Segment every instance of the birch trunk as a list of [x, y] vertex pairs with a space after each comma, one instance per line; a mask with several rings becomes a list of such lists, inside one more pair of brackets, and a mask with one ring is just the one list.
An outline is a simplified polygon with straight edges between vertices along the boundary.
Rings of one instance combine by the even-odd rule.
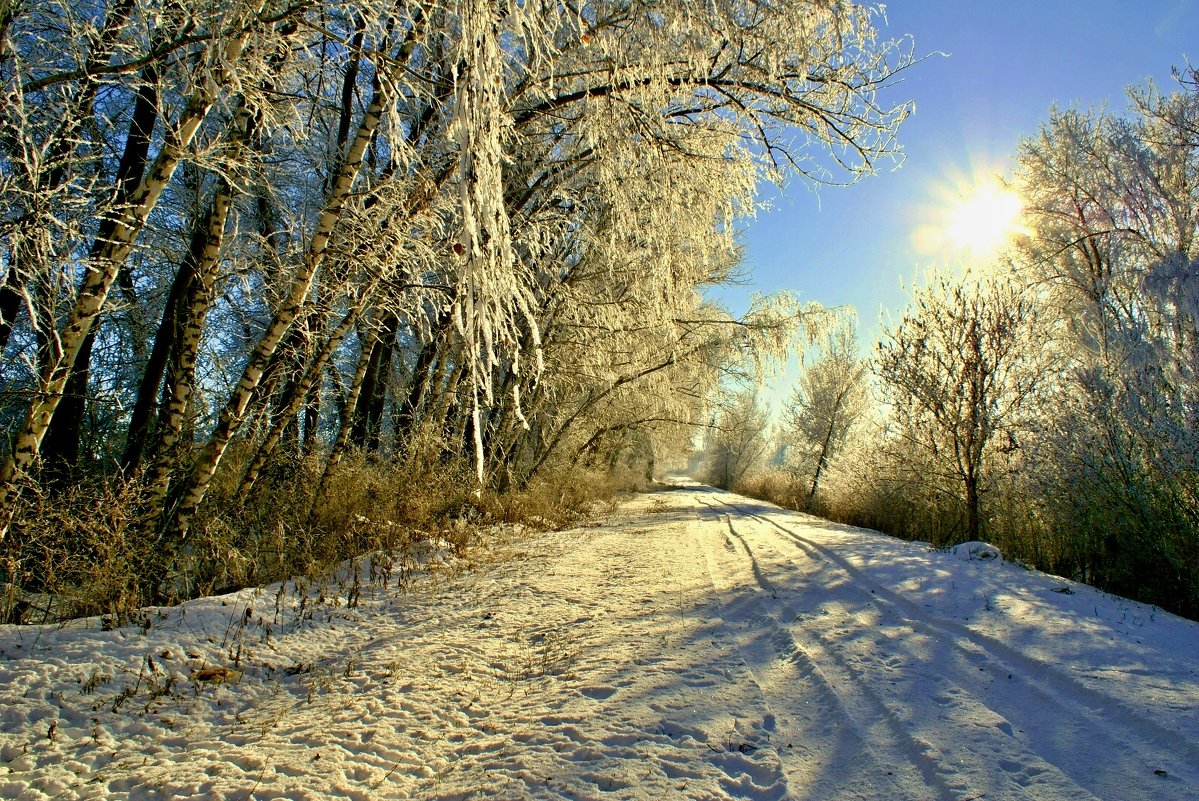
[[829, 458], [829, 452], [837, 425], [841, 407], [847, 390], [842, 389], [838, 394], [829, 417], [828, 425], [823, 438], [817, 463], [806, 501], [805, 510], [811, 510], [818, 488], [821, 477]]
[[356, 408], [351, 429], [351, 442], [367, 451], [377, 451], [381, 441], [380, 426], [387, 393], [395, 342], [400, 326], [400, 317], [394, 312], [388, 312], [374, 336], [370, 338], [371, 356], [361, 395]]
[[[425, 424], [445, 438], [452, 410], [457, 402], [457, 394], [463, 378], [466, 372], [466, 364], [460, 360], [449, 374], [440, 393], [441, 397], [430, 411], [425, 414]], [[448, 358], [443, 360], [443, 366], [441, 371], [444, 375], [447, 368]]]
[[424, 408], [429, 394], [432, 375], [432, 368], [443, 347], [447, 346], [450, 316], [443, 312], [436, 321], [432, 338], [421, 349], [413, 369], [409, 389], [404, 399], [399, 405], [395, 436], [399, 445], [416, 431], [420, 411]]
[[[194, 388], [195, 365], [208, 311], [212, 303], [219, 266], [219, 256], [233, 196], [233, 188], [227, 180], [221, 179], [203, 227], [198, 229], [192, 241], [188, 262], [180, 269], [188, 273], [182, 299], [171, 320], [164, 313], [163, 327], [171, 326], [172, 332], [168, 336], [173, 341], [165, 367], [166, 395], [149, 450], [152, 465], [147, 483], [148, 519], [157, 519], [168, 491], [172, 469], [177, 461], [178, 451]], [[142, 454], [137, 442], [130, 441], [128, 451], [137, 448], [137, 457]], [[153, 381], [157, 391], [158, 377], [147, 376], [145, 381]]]
[[318, 383], [335, 350], [353, 327], [365, 305], [365, 301], [372, 293], [378, 280], [374, 280], [366, 289], [326, 340], [307, 369], [305, 374], [291, 395], [286, 407], [272, 426], [239, 484], [238, 497], [244, 503], [248, 498], [263, 468], [281, 439], [288, 422], [299, 412], [309, 394]]
[[308, 518], [310, 526], [318, 504], [327, 496], [333, 477], [349, 443], [354, 419], [362, 389], [371, 360], [371, 348], [364, 347], [355, 373], [346, 403], [338, 435], [325, 466], [317, 491], [312, 500], [312, 505], [309, 510]]
[[271, 359], [302, 307], [338, 223], [351, 188], [358, 175], [367, 149], [382, 119], [387, 100], [382, 84], [377, 79], [373, 96], [329, 194], [313, 233], [309, 249], [278, 310], [260, 340], [246, 367], [209, 440], [200, 453], [191, 475], [179, 492], [177, 509], [165, 528], [175, 545], [186, 536], [199, 506], [233, 436], [245, 419], [250, 402]]
[[[97, 330], [93, 324], [84, 340], [73, 362], [62, 396], [43, 439], [41, 451], [45, 473], [50, 479], [59, 480], [70, 478], [78, 468], [82, 422], [86, 412], [86, 399], [90, 376], [91, 355]], [[118, 209], [125, 205], [144, 177], [153, 133], [158, 121], [157, 69], [152, 64], [143, 71], [143, 84], [138, 93], [116, 176], [117, 189], [113, 206]], [[99, 258], [112, 238], [117, 221], [111, 213], [102, 217], [90, 254], [91, 259]], [[117, 279], [126, 295], [133, 295], [132, 277], [123, 263], [117, 273]]]
[[[195, 306], [202, 291], [197, 291], [202, 274], [203, 253], [212, 241], [211, 234], [221, 207], [221, 187], [217, 191], [206, 214], [197, 222], [191, 238], [188, 256], [177, 272], [165, 305], [158, 331], [143, 374], [135, 404], [131, 414], [121, 466], [125, 474], [133, 474], [141, 467], [146, 446], [155, 422], [155, 413], [166, 410], [158, 408], [164, 377], [172, 374], [168, 367], [173, 361], [177, 367], [184, 331], [188, 321], [194, 319]], [[173, 388], [165, 394], [170, 398]], [[177, 368], [173, 375], [178, 376]]]
[[[204, 80], [191, 96], [181, 113], [175, 130], [169, 133], [157, 157], [131, 196], [127, 207], [114, 221], [111, 237], [89, 263], [75, 303], [57, 339], [54, 356], [46, 365], [40, 380], [41, 388], [31, 405], [24, 424], [14, 440], [10, 455], [0, 469], [0, 542], [6, 537], [14, 515], [21, 482], [38, 457], [43, 438], [63, 395], [63, 391], [77, 357], [134, 242], [169, 182], [214, 102], [220, 87], [215, 75]], [[250, 33], [246, 31], [228, 41], [220, 63], [233, 64], [244, 49]]]

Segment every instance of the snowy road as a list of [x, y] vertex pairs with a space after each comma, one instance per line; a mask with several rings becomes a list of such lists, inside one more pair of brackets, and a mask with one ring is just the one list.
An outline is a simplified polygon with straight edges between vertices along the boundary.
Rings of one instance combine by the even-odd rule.
[[[288, 585], [198, 601], [156, 617], [148, 630], [0, 629], [0, 798], [394, 799], [987, 799], [1199, 799], [1199, 624], [1005, 563], [970, 561], [684, 482], [672, 489], [635, 497], [587, 528], [510, 538], [495, 545], [495, 558], [458, 571], [424, 573], [404, 594], [380, 585], [363, 586], [350, 607], [351, 581], [306, 593]], [[221, 683], [202, 678], [204, 668], [232, 670]]]

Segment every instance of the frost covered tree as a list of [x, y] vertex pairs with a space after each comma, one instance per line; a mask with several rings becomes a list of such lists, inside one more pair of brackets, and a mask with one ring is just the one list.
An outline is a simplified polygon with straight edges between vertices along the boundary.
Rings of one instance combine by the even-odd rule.
[[[352, 451], [435, 464], [470, 457], [482, 482], [525, 481], [553, 464], [631, 448], [646, 452], [664, 431], [696, 424], [715, 376], [783, 348], [803, 324], [804, 309], [779, 297], [737, 320], [703, 302], [701, 289], [726, 278], [738, 258], [734, 232], [762, 180], [853, 181], [896, 153], [895, 134], [909, 107], [883, 99], [893, 77], [913, 61], [907, 47], [876, 38], [874, 6], [810, 0], [690, 2], [533, 3], [233, 0], [206, 7], [141, 0], [99, 0], [84, 4], [6, 4], [0, 19], [0, 176], [5, 204], [0, 215], [0, 339], [7, 447], [0, 471], [0, 538], [7, 537], [26, 488], [37, 499], [83, 480], [137, 485], [134, 518], [159, 557], [142, 590], [157, 593], [208, 507], [251, 504], [269, 477], [313, 471], [296, 508], [315, 509]], [[12, 553], [26, 553], [18, 520]]]
[[[133, 251], [134, 244], [219, 99], [222, 86], [235, 81], [233, 70], [256, 62], [247, 45], [260, 33], [271, 29], [256, 7], [234, 3], [213, 17], [195, 35], [197, 55], [188, 66], [169, 63], [170, 46], [144, 34], [147, 24], [184, 25], [196, 21], [180, 9], [150, 10], [127, 1], [98, 9], [16, 9], [5, 25], [2, 43], [6, 102], [3, 124], [9, 186], [5, 233], [7, 296], [38, 298], [25, 306], [38, 341], [33, 399], [0, 473], [0, 536], [8, 529], [18, 484], [35, 463], [58, 406], [65, 399], [81, 351], [89, 357], [96, 321]], [[156, 98], [169, 67], [173, 69], [174, 117], [163, 121], [164, 133], [152, 158], [147, 149], [159, 109], [147, 112], [139, 105], [148, 96]], [[107, 172], [113, 162], [87, 153], [96, 130], [124, 143], [115, 172]], [[18, 311], [10, 302], [4, 310], [5, 339], [9, 338]], [[134, 113], [125, 127], [118, 99], [123, 92]], [[57, 10], [65, 24], [43, 25]], [[87, 388], [75, 385], [70, 400], [75, 401]]]
[[1037, 365], [1041, 348], [1036, 306], [1013, 282], [1002, 276], [967, 282], [952, 282], [941, 277], [915, 293], [910, 310], [882, 336], [874, 367], [893, 415], [897, 437], [929, 459], [929, 465], [948, 492], [958, 492], [965, 515], [964, 535], [973, 541], [982, 537], [984, 525], [983, 499], [994, 473], [995, 455], [1017, 450], [1034, 416], [1033, 404], [1044, 373]]
[[799, 452], [799, 468], [807, 478], [804, 496], [806, 508], [811, 508], [829, 463], [839, 454], [847, 439], [851, 427], [867, 409], [870, 402], [867, 379], [868, 363], [859, 357], [855, 332], [848, 323], [841, 323], [820, 339], [821, 347], [818, 358], [811, 364], [805, 366], [786, 408], [786, 424], [789, 430], [789, 438]]
[[718, 399], [711, 427], [705, 442], [705, 472], [707, 480], [721, 488], [733, 488], [759, 464], [769, 447], [767, 412], [760, 403], [755, 392], [747, 389], [724, 394]]
[[1199, 97], [1193, 73], [1186, 74], [1175, 92], [1166, 94], [1153, 85], [1130, 90], [1131, 112], [1123, 117], [1107, 111], [1053, 110], [1038, 135], [1021, 144], [1016, 184], [1025, 200], [1030, 236], [1023, 242], [1019, 264], [1022, 277], [1036, 290], [1047, 314], [1058, 320], [1054, 345], [1067, 369], [1047, 432], [1040, 476], [1048, 506], [1062, 530], [1077, 532], [1071, 547], [1078, 570], [1098, 583], [1142, 597], [1199, 599], [1199, 536], [1196, 525], [1196, 403], [1199, 398], [1199, 319], [1195, 304], [1199, 225]]

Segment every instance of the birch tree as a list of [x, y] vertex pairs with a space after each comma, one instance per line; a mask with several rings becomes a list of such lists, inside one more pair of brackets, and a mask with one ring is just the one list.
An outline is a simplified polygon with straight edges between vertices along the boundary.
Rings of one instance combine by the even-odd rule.
[[642, 3], [423, 3], [230, 0], [211, 8], [140, 0], [109, 0], [84, 6], [13, 4], [0, 19], [2, 254], [0, 329], [7, 397], [11, 446], [0, 469], [0, 533], [12, 523], [21, 487], [44, 480], [44, 439], [62, 405], [62, 455], [81, 442], [80, 418], [106, 444], [79, 468], [102, 475], [117, 463], [142, 492], [141, 517], [160, 551], [142, 589], [162, 593], [172, 554], [181, 552], [237, 442], [246, 442], [236, 496], [247, 502], [268, 460], [299, 447], [323, 475], [322, 493], [350, 448], [396, 455], [435, 431], [434, 459], [472, 457], [478, 481], [528, 480], [553, 465], [628, 446], [645, 450], [659, 432], [697, 424], [719, 378], [783, 350], [815, 316], [786, 297], [764, 300], [739, 320], [703, 301], [702, 288], [725, 280], [737, 262], [736, 223], [752, 212], [761, 180], [852, 182], [898, 154], [894, 136], [909, 107], [886, 99], [888, 86], [914, 59], [906, 46], [877, 39], [873, 6], [811, 0]]
[[[181, 108], [164, 135], [162, 145], [133, 190], [118, 193], [124, 203], [102, 218], [106, 239], [98, 241], [82, 265], [82, 278], [65, 319], [52, 333], [50, 349], [40, 369], [36, 393], [25, 420], [0, 471], [0, 540], [11, 524], [17, 487], [38, 457], [40, 447], [77, 358], [134, 243], [225, 84], [238, 84], [234, 63], [244, 68], [247, 45], [258, 30], [270, 25], [261, 19], [262, 3], [232, 4], [221, 14], [208, 18], [201, 38], [206, 43], [191, 75]], [[61, 91], [60, 85], [82, 80], [84, 93], [97, 80], [93, 73], [118, 72], [104, 46], [99, 57], [89, 53], [77, 69], [53, 70], [59, 65], [31, 65], [30, 73], [14, 75], [9, 91], [21, 108], [37, 101], [30, 96], [45, 93], [47, 106], [52, 104], [50, 96], [71, 97], [71, 90]], [[105, 31], [124, 28], [129, 22], [132, 3], [116, 4], [105, 20]], [[37, 146], [37, 132], [21, 124], [25, 121], [18, 115], [11, 138]], [[123, 55], [135, 62], [159, 55], [136, 52], [142, 43], [136, 37]], [[74, 109], [78, 114], [90, 111], [87, 107]], [[101, 34], [101, 44], [111, 37]], [[80, 22], [85, 30], [90, 20]]]

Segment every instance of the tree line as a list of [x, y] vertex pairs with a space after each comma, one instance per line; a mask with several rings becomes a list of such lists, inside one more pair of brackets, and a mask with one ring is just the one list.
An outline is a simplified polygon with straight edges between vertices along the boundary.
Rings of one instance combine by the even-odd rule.
[[791, 505], [941, 545], [972, 539], [995, 541], [1011, 558], [1192, 616], [1199, 612], [1199, 77], [1194, 70], [1180, 71], [1173, 92], [1150, 85], [1131, 89], [1128, 112], [1054, 108], [1038, 133], [1022, 141], [1009, 187], [1023, 200], [1023, 228], [1002, 260], [935, 277], [914, 291], [910, 306], [885, 330], [870, 359], [856, 352], [852, 337], [826, 343], [804, 373], [790, 403], [785, 452], [773, 471], [744, 478], [759, 491]]
[[0, 545], [7, 602], [93, 576], [120, 539], [124, 579], [104, 592], [130, 603], [164, 600], [230, 581], [229, 564], [269, 546], [282, 563], [321, 525], [336, 537], [338, 496], [371, 485], [376, 513], [395, 512], [430, 486], [458, 498], [513, 491], [582, 466], [603, 470], [652, 459], [700, 425], [718, 377], [788, 345], [810, 311], [785, 296], [767, 298], [736, 320], [702, 296], [737, 270], [736, 220], [751, 212], [761, 180], [853, 181], [896, 153], [895, 133], [909, 107], [884, 101], [884, 89], [913, 60], [910, 47], [876, 37], [876, 8], [845, 2], [469, 0], [224, 0], [200, 5], [176, 0], [97, 0], [27, 3], [0, 1], [0, 264], [0, 415], [5, 429], [0, 470]]

